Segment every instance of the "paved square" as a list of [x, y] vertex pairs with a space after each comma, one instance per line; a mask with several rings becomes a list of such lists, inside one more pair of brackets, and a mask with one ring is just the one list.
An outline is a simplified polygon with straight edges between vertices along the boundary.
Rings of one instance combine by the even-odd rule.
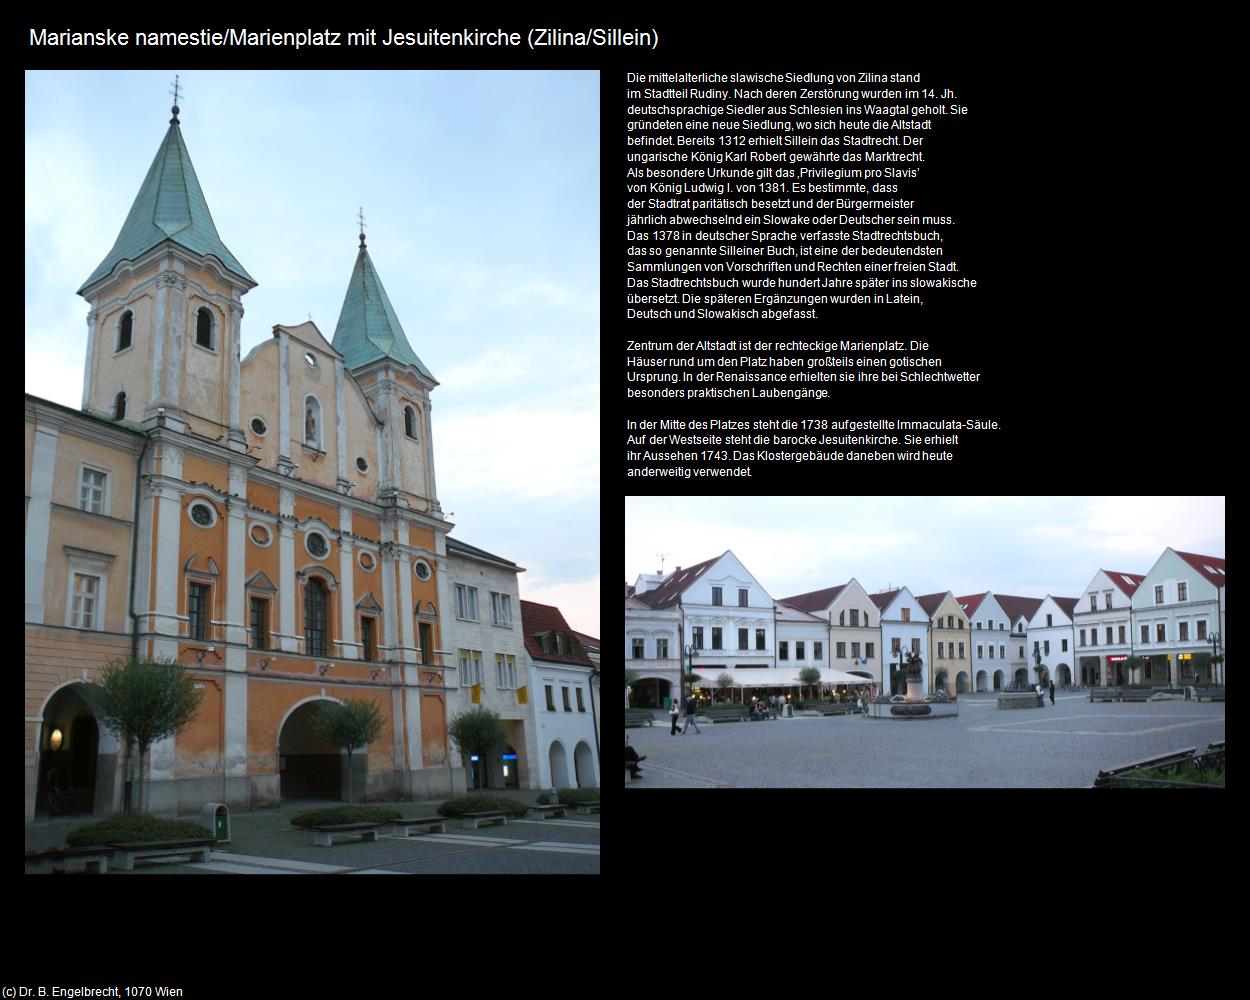
[[670, 736], [668, 723], [627, 731], [632, 745], [645, 757], [642, 779], [627, 786], [629, 792], [655, 788], [798, 788], [821, 787], [874, 788], [920, 787], [927, 788], [1090, 788], [1099, 770], [1192, 747], [1200, 749], [1225, 737], [1225, 703], [1170, 701], [1147, 703], [1090, 703], [1087, 695], [1061, 695], [1042, 710], [999, 711], [994, 695], [963, 695], [958, 718], [903, 721], [871, 720], [857, 716], [701, 726], [703, 735]]

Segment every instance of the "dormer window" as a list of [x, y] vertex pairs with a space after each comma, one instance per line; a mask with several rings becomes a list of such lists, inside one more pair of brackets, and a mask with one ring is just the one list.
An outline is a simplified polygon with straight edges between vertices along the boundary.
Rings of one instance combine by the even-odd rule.
[[128, 349], [132, 346], [133, 324], [133, 312], [127, 309], [120, 318], [118, 325], [117, 345], [115, 351], [117, 353]]
[[206, 307], [201, 307], [197, 310], [196, 319], [196, 345], [214, 351], [213, 334], [213, 319], [211, 311]]
[[414, 439], [417, 437], [416, 422], [417, 424], [415, 412], [411, 406], [405, 406], [404, 411], [405, 434], [409, 437]]

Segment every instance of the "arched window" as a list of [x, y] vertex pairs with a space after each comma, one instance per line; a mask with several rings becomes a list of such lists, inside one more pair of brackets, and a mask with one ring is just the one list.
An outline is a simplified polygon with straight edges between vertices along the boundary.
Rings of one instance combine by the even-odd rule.
[[305, 587], [305, 650], [308, 655], [317, 656], [327, 656], [328, 636], [328, 598], [324, 583], [318, 577], [311, 577]]
[[197, 310], [196, 331], [196, 345], [210, 349], [214, 349], [213, 338], [213, 319], [211, 311], [206, 307], [201, 307]]
[[319, 402], [313, 395], [305, 398], [305, 433], [304, 442], [308, 445], [320, 448], [321, 444], [321, 423]]
[[405, 406], [404, 410], [405, 432], [407, 436], [415, 439], [417, 436], [417, 424], [415, 412], [411, 406]]
[[120, 420], [125, 419], [126, 413], [126, 404], [127, 400], [126, 393], [123, 391], [118, 393], [115, 399], [115, 413], [114, 420]]
[[119, 321], [116, 352], [126, 350], [132, 346], [133, 323], [133, 311], [127, 310], [122, 315]]

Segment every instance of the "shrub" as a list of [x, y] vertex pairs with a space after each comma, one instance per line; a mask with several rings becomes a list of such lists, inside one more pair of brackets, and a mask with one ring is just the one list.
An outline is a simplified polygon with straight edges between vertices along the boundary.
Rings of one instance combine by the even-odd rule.
[[546, 792], [541, 792], [537, 798], [537, 804], [542, 805], [550, 804], [550, 795]]
[[440, 815], [448, 817], [459, 817], [471, 812], [494, 811], [502, 811], [512, 816], [524, 816], [527, 811], [526, 805], [509, 798], [486, 795], [471, 794], [447, 800], [440, 804], [437, 811]]
[[401, 812], [390, 807], [359, 805], [316, 808], [298, 813], [291, 819], [292, 825], [299, 827], [308, 827], [368, 822], [385, 823], [400, 818]]
[[558, 790], [558, 798], [560, 803], [566, 805], [573, 805], [589, 803], [595, 803], [600, 801], [600, 791], [596, 788], [566, 788]]
[[68, 834], [66, 839], [69, 846], [89, 846], [121, 843], [181, 840], [211, 837], [213, 833], [196, 822], [161, 819], [148, 815], [127, 817], [120, 816], [75, 827]]

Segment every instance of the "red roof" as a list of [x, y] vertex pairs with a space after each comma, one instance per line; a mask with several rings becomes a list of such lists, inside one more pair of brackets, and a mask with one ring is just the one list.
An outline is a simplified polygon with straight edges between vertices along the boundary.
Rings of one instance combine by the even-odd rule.
[[715, 563], [721, 556], [677, 571], [669, 575], [657, 589], [636, 596], [652, 607], [659, 608], [675, 602], [686, 589], [695, 582], [701, 573]]
[[917, 598], [918, 602], [930, 617], [934, 615], [947, 596], [949, 592], [943, 592], [938, 594], [926, 595]]
[[533, 660], [581, 665], [593, 667], [593, 663], [586, 654], [579, 641], [579, 655], [544, 651], [536, 636], [554, 631], [560, 632], [567, 636], [576, 636], [557, 607], [521, 600], [520, 604], [525, 646]]
[[880, 610], [884, 611], [896, 597], [900, 592], [902, 588], [884, 593], [870, 595], [873, 602], [877, 605]]
[[1012, 624], [1022, 617], [1028, 620], [1032, 618], [1042, 603], [1042, 599], [995, 594], [995, 598], [1003, 609], [1008, 614]]
[[1225, 584], [1225, 559], [1177, 551], [1176, 554], [1194, 568], [1205, 578], [1216, 586], [1222, 588]]
[[843, 585], [789, 598], [780, 599], [778, 602], [806, 612], [823, 611], [831, 605], [848, 585]]
[[980, 594], [957, 598], [957, 601], [970, 619], [976, 612], [984, 601], [989, 592]]
[[1079, 598], [1056, 597], [1051, 594], [1051, 598], [1069, 618], [1073, 618], [1075, 608], [1079, 602]]
[[1105, 575], [1127, 596], [1131, 598], [1145, 579], [1144, 575], [1133, 574], [1102, 570]]

